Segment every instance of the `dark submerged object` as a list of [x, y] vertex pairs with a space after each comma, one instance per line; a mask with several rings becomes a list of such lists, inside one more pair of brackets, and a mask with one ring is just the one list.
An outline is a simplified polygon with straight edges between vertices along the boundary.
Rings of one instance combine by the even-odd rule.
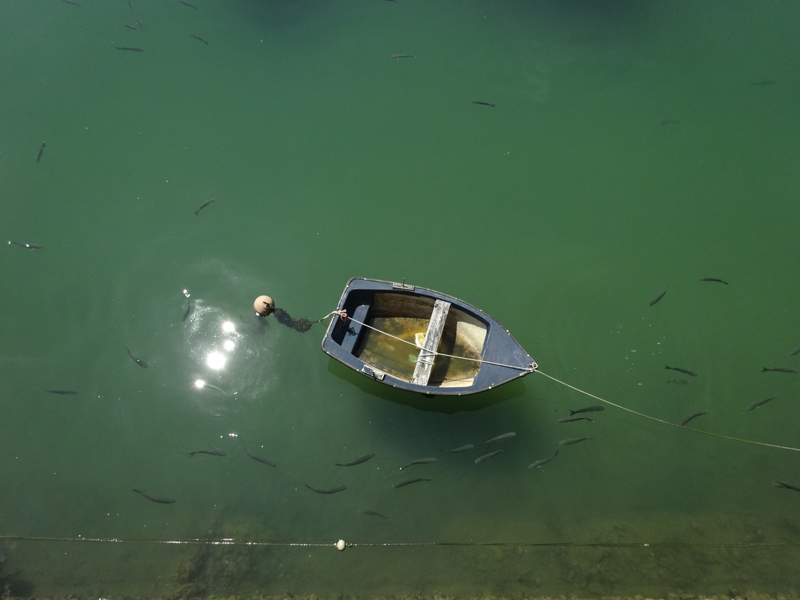
[[536, 371], [538, 365], [503, 326], [489, 315], [469, 304], [453, 297], [425, 288], [371, 279], [353, 278], [348, 282], [336, 310], [346, 311], [348, 318], [333, 316], [322, 342], [322, 349], [326, 354], [368, 377], [397, 388], [429, 395], [466, 395], [485, 391]]

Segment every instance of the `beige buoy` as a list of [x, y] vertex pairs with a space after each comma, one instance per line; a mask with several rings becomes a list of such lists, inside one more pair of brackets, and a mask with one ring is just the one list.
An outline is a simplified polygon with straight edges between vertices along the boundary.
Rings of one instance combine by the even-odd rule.
[[274, 302], [271, 297], [265, 295], [261, 295], [255, 300], [254, 305], [254, 309], [257, 314], [261, 316], [267, 316], [273, 312], [275, 308]]
[[341, 539], [335, 544], [336, 548], [340, 551], [342, 551], [345, 549], [346, 545], [345, 541]]

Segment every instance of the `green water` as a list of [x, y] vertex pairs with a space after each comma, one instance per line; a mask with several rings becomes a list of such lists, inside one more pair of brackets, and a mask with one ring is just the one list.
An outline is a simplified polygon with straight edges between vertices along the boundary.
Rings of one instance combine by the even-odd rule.
[[[302, 335], [271, 320], [262, 332], [252, 318], [252, 301], [265, 292], [295, 318], [317, 319], [334, 309], [347, 279], [357, 275], [427, 286], [471, 302], [504, 323], [546, 373], [608, 400], [673, 423], [707, 409], [691, 426], [714, 433], [799, 448], [800, 374], [761, 373], [762, 367], [800, 367], [800, 269], [798, 4], [791, 2], [520, 1], [496, 2], [192, 0], [197, 9], [163, 0], [88, 0], [0, 1], [0, 227], [2, 231], [0, 347], [0, 577], [15, 595], [169, 597], [204, 595], [431, 596], [469, 598], [484, 596], [787, 593], [800, 581], [800, 493], [771, 485], [776, 480], [800, 486], [800, 453], [699, 435], [608, 407], [587, 421], [560, 425], [556, 419], [597, 402], [537, 374], [468, 399], [432, 399], [400, 393], [351, 372], [319, 351], [323, 324]], [[197, 538], [274, 543], [263, 546], [162, 545], [141, 540], [188, 540]], [[317, 495], [305, 487], [348, 486], [341, 494]], [[221, 371], [206, 366], [211, 351], [228, 357]], [[133, 489], [177, 500], [172, 504], [151, 503]], [[356, 467], [334, 467], [373, 451], [376, 457]], [[397, 472], [403, 464], [426, 456], [439, 461]], [[484, 441], [511, 430], [518, 435], [494, 447]], [[441, 449], [475, 443], [472, 453], [443, 454]], [[408, 476], [432, 479], [397, 489], [391, 485]], [[559, 455], [540, 470], [526, 466], [558, 450]], [[473, 459], [501, 447], [505, 452], [478, 466]], [[357, 545], [339, 554], [331, 545], [341, 538]], [[42, 245], [41, 251], [5, 244], [7, 240]], [[664, 369], [664, 364], [693, 370], [697, 378]], [[751, 412], [745, 406], [773, 395], [776, 399]], [[561, 439], [586, 436], [592, 440], [560, 447]], [[275, 469], [248, 458], [247, 452], [276, 462]], [[50, 395], [45, 389], [75, 389], [76, 395]], [[129, 358], [124, 347], [150, 366], [144, 370]], [[80, 537], [131, 541], [86, 543]], [[200, 378], [219, 389], [192, 386]]]

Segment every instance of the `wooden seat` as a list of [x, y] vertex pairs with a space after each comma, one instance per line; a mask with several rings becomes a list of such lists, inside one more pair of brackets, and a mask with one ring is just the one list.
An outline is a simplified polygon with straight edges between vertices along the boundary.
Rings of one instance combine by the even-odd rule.
[[420, 350], [411, 383], [419, 385], [427, 385], [430, 378], [435, 358], [435, 353], [439, 345], [451, 303], [441, 300], [436, 300], [434, 306], [422, 346]]
[[361, 331], [363, 327], [361, 323], [365, 323], [370, 308], [370, 304], [362, 304], [356, 308], [351, 320], [349, 321], [346, 332], [341, 344], [342, 348], [349, 353], [353, 353]]

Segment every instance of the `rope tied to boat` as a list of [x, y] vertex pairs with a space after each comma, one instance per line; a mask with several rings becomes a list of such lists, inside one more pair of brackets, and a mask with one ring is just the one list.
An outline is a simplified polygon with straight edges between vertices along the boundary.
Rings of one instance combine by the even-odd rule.
[[389, 337], [420, 350], [424, 350], [424, 358], [421, 351], [418, 360], [426, 360], [436, 356], [440, 356], [449, 358], [475, 362], [519, 370], [528, 373], [532, 373], [536, 372], [538, 368], [538, 364], [534, 361], [529, 365], [513, 365], [477, 358], [453, 355], [431, 350], [425, 350], [420, 348], [414, 343], [374, 327], [353, 317], [349, 316], [345, 310], [335, 310], [319, 321], [329, 318], [331, 315], [336, 315], [343, 319], [345, 323], [349, 320], [368, 328], [378, 333]]

